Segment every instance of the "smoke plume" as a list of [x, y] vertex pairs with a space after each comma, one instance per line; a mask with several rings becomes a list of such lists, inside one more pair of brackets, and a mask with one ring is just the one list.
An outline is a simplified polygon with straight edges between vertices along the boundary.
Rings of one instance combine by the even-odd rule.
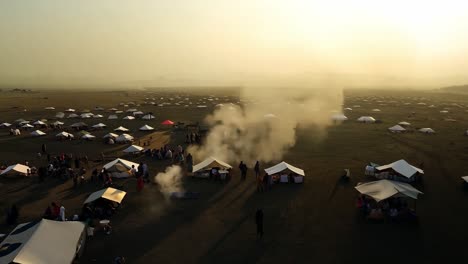
[[180, 192], [184, 190], [182, 183], [182, 170], [180, 166], [174, 165], [166, 168], [165, 172], [158, 173], [155, 177], [155, 181], [158, 185], [161, 192], [168, 200], [173, 192]]
[[211, 128], [203, 145], [199, 147], [191, 147], [188, 151], [192, 153], [197, 160], [202, 160], [208, 156], [212, 156], [228, 162], [237, 162], [241, 160], [249, 162], [257, 160], [267, 162], [281, 159], [288, 149], [296, 145], [296, 129], [301, 128], [313, 127], [320, 133], [311, 135], [311, 137], [322, 136], [325, 132], [326, 127], [332, 124], [331, 118], [332, 112], [341, 110], [343, 100], [342, 91], [335, 86], [324, 89], [309, 89], [305, 88], [287, 89], [267, 89], [255, 88], [243, 89], [239, 105], [235, 104], [219, 106], [205, 121]]

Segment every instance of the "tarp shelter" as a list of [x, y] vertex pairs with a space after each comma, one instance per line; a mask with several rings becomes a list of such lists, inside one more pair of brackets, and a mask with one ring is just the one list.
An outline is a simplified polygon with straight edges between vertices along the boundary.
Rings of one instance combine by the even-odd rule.
[[122, 126], [117, 127], [119, 128], [114, 129], [114, 131], [126, 132], [130, 130]]
[[67, 116], [69, 117], [66, 118], [75, 118], [79, 117], [77, 114], [73, 113]]
[[140, 152], [144, 150], [144, 148], [139, 146], [133, 145], [130, 146], [124, 150], [123, 151], [123, 152], [128, 153], [135, 153]]
[[61, 119], [65, 117], [65, 114], [63, 112], [59, 112], [54, 116], [57, 118]]
[[406, 129], [399, 125], [394, 125], [396, 126], [393, 126], [387, 129], [390, 131], [393, 132], [402, 132], [406, 131]]
[[375, 123], [376, 119], [370, 116], [362, 116], [357, 119], [358, 122], [369, 123]]
[[116, 138], [119, 136], [117, 134], [113, 133], [109, 133], [105, 135], [104, 134], [103, 138]]
[[40, 126], [45, 125], [46, 125], [46, 123], [40, 120], [38, 120], [34, 122], [33, 125], [42, 125]]
[[93, 116], [93, 114], [91, 113], [84, 113], [80, 115], [80, 117], [85, 119], [88, 118], [92, 118]]
[[102, 123], [98, 123], [100, 124], [93, 125], [92, 128], [97, 128], [98, 129], [107, 127], [106, 126], [106, 125]]
[[99, 114], [95, 115], [93, 115], [93, 118], [103, 118], [103, 115]]
[[411, 124], [411, 123], [404, 121], [397, 123], [402, 126], [410, 126]]
[[118, 116], [116, 115], [109, 115], [108, 119], [111, 120], [118, 119]]
[[133, 141], [134, 137], [128, 134], [124, 134], [126, 133], [120, 135], [116, 138], [116, 142], [122, 143], [123, 142], [129, 142]]
[[94, 135], [88, 134], [83, 135], [81, 138], [87, 140], [92, 140], [96, 138]]
[[129, 173], [133, 164], [136, 170], [138, 170], [138, 168], [139, 164], [123, 159], [119, 158], [115, 160], [108, 163], [103, 166], [103, 168], [110, 172], [112, 177], [119, 178], [124, 178], [132, 176]]
[[90, 203], [97, 200], [101, 198], [114, 202], [115, 202], [120, 204], [127, 193], [124, 191], [109, 187], [108, 188], [97, 191], [89, 195], [89, 197], [85, 200], [84, 204]]
[[287, 163], [283, 161], [282, 162], [269, 168], [266, 168], [265, 171], [268, 175], [271, 175], [280, 173], [284, 171], [289, 171], [293, 173], [301, 176], [305, 176], [305, 174], [303, 170]]
[[61, 125], [64, 125], [64, 123], [59, 121], [55, 121], [55, 122], [51, 124], [55, 126]]
[[63, 138], [67, 138], [69, 137], [74, 138], [74, 135], [70, 133], [64, 131], [60, 132], [60, 133], [56, 135], [56, 137]]
[[9, 127], [11, 126], [11, 124], [6, 122], [5, 123], [1, 123], [0, 126], [0, 128]]
[[126, 120], [133, 120], [136, 118], [133, 116], [127, 116], [122, 119]]
[[[405, 178], [404, 181], [415, 181], [414, 177], [421, 174], [425, 174], [423, 170], [413, 166], [404, 160], [403, 159], [386, 165], [375, 167], [376, 173], [377, 171], [376, 178], [392, 178], [399, 179], [398, 176]], [[388, 172], [388, 175], [384, 174], [384, 172]]]
[[418, 130], [419, 132], [429, 134], [435, 133], [435, 131], [431, 128], [422, 128]]
[[37, 136], [43, 136], [47, 134], [39, 130], [34, 130], [36, 131], [31, 132], [31, 135], [36, 137]]
[[24, 124], [24, 125], [20, 127], [24, 128], [32, 128], [35, 126], [28, 124]]
[[150, 120], [155, 118], [155, 116], [150, 114], [146, 114], [148, 115], [145, 115], [141, 118], [144, 120]]
[[139, 128], [140, 131], [150, 131], [154, 130], [154, 128], [145, 124], [145, 125]]
[[409, 197], [417, 200], [418, 194], [424, 194], [410, 185], [410, 184], [394, 181], [384, 179], [384, 180], [375, 181], [361, 184], [359, 184], [354, 188], [359, 192], [372, 198], [377, 202], [387, 199], [391, 197]]
[[85, 238], [85, 224], [78, 221], [65, 221], [65, 222], [43, 219], [39, 221], [26, 223], [18, 225], [5, 239], [0, 245], [0, 263], [37, 264], [59, 264], [72, 263], [76, 256], [80, 254], [84, 248]]
[[217, 167], [223, 169], [230, 169], [233, 167], [232, 166], [228, 164], [213, 157], [209, 157], [203, 161], [193, 166], [193, 173], [195, 173], [199, 171], [206, 170]]
[[174, 125], [174, 122], [170, 120], [166, 120], [161, 123], [163, 125]]
[[30, 167], [20, 164], [15, 164], [8, 167], [0, 173], [0, 175], [12, 175], [10, 176], [17, 175], [21, 175], [28, 176], [30, 172]]

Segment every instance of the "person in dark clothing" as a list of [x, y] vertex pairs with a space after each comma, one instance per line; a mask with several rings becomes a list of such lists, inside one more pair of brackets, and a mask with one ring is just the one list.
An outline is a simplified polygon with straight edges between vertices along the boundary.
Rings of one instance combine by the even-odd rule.
[[256, 161], [254, 168], [256, 178], [258, 178], [260, 175], [260, 166], [259, 161]]
[[75, 168], [78, 168], [76, 169], [80, 168], [80, 160], [77, 158], [75, 158]]
[[14, 203], [9, 210], [7, 212], [7, 217], [6, 221], [8, 225], [12, 225], [17, 223], [16, 222], [19, 216], [19, 212], [18, 209]]
[[256, 217], [257, 236], [258, 237], [263, 237], [263, 213], [262, 209], [257, 209], [255, 217]]
[[46, 144], [42, 144], [42, 153], [47, 153], [47, 151]]
[[239, 168], [241, 172], [241, 179], [244, 180], [246, 179], [247, 171], [248, 168], [247, 167], [245, 163], [244, 164], [242, 160], [239, 165]]
[[192, 172], [193, 170], [193, 158], [191, 154], [189, 152], [188, 155], [186, 157], [187, 170], [188, 172]]

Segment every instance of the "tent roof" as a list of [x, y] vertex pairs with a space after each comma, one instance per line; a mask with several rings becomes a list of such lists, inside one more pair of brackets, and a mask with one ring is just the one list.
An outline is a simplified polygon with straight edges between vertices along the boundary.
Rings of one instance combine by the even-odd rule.
[[388, 169], [391, 169], [405, 177], [409, 178], [413, 176], [414, 174], [419, 173], [424, 174], [424, 171], [416, 167], [411, 165], [404, 160], [398, 160], [398, 161], [385, 165], [376, 167], [376, 170], [380, 171]]
[[375, 118], [374, 118], [370, 116], [360, 116], [362, 117], [358, 118], [358, 121], [363, 122], [374, 122], [376, 121]]
[[125, 132], [130, 130], [122, 126], [117, 127], [119, 128], [114, 129], [114, 131], [120, 131]]
[[114, 202], [121, 203], [127, 192], [109, 187], [108, 188], [97, 191], [89, 195], [89, 197], [85, 200], [84, 204], [86, 204], [94, 201], [98, 199], [103, 198]]
[[415, 199], [417, 199], [418, 194], [424, 194], [407, 183], [388, 180], [383, 180], [375, 181], [357, 185], [355, 189], [360, 192], [360, 193], [371, 197], [378, 202], [382, 201], [395, 195], [403, 195]]
[[26, 128], [32, 128], [35, 127], [29, 124], [25, 124], [21, 127]]
[[136, 169], [138, 168], [139, 164], [137, 163], [132, 162], [127, 160], [118, 158], [119, 159], [115, 159], [115, 160], [108, 163], [103, 166], [106, 170], [109, 170], [118, 164], [122, 165], [127, 169], [131, 169], [132, 165], [134, 165]]
[[102, 123], [97, 124], [92, 126], [94, 128], [101, 128], [106, 127], [106, 125]]
[[291, 165], [283, 161], [282, 162], [275, 165], [269, 168], [266, 168], [265, 171], [268, 175], [276, 174], [285, 170], [289, 170], [299, 175], [305, 176], [305, 174], [303, 170], [294, 166]]
[[20, 164], [13, 164], [15, 165], [11, 165], [1, 172], [0, 175], [2, 175], [6, 174], [10, 172], [18, 172], [16, 173], [27, 175], [29, 169], [30, 172], [30, 167]]
[[407, 126], [411, 125], [411, 123], [404, 121], [397, 123], [402, 126]]
[[[10, 251], [8, 247], [12, 247], [11, 252], [0, 257], [0, 263], [16, 263], [55, 264], [72, 263], [76, 253], [78, 243], [86, 225], [81, 222], [75, 221], [62, 222], [43, 219], [41, 221], [26, 223], [18, 225], [0, 245], [0, 248]], [[16, 244], [18, 247], [14, 248]]]
[[74, 135], [70, 133], [63, 131], [61, 132], [55, 136], [58, 137], [67, 137], [69, 136], [74, 137]]
[[127, 116], [122, 119], [127, 120], [133, 120], [136, 118], [132, 116]]
[[174, 122], [170, 120], [166, 120], [161, 123], [163, 125], [173, 125], [174, 123]]
[[89, 134], [86, 134], [82, 136], [82, 139], [92, 139], [97, 138], [93, 135]]
[[144, 150], [144, 148], [139, 146], [133, 145], [130, 146], [124, 150], [122, 151], [127, 153], [142, 152], [140, 151]]
[[31, 132], [31, 135], [36, 136], [42, 136], [47, 134], [39, 130], [34, 130], [36, 131]]
[[232, 168], [232, 166], [228, 164], [213, 157], [209, 157], [203, 161], [193, 166], [193, 172], [196, 172], [206, 168], [208, 169], [209, 168], [218, 167], [228, 169]]
[[421, 132], [426, 133], [435, 133], [435, 131], [431, 128], [422, 128], [418, 130]]
[[117, 138], [118, 136], [118, 135], [114, 133], [109, 133], [105, 135], [102, 137], [104, 138], [112, 137]]
[[139, 130], [145, 131], [154, 130], [154, 128], [145, 124], [145, 125], [139, 128]]
[[468, 176], [464, 176], [460, 178], [462, 178], [462, 179], [468, 183]]
[[406, 129], [399, 125], [394, 125], [396, 126], [393, 126], [389, 128], [387, 128], [391, 131], [406, 131]]
[[124, 134], [126, 133], [122, 134], [116, 138], [117, 141], [121, 141], [132, 140], [134, 139], [134, 137], [128, 134]]

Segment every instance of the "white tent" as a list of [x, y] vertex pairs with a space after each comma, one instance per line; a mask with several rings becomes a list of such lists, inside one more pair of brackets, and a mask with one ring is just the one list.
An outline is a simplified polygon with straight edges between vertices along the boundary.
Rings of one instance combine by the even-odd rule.
[[91, 113], [84, 113], [79, 116], [84, 119], [92, 118], [93, 116], [93, 114]]
[[98, 124], [94, 125], [93, 124], [92, 128], [104, 128], [107, 126], [105, 124], [101, 123]]
[[394, 125], [396, 126], [393, 126], [387, 129], [390, 130], [392, 132], [402, 132], [406, 131], [406, 129], [399, 125]]
[[57, 118], [61, 119], [65, 117], [65, 114], [63, 112], [59, 112], [54, 116]]
[[406, 183], [388, 180], [381, 180], [361, 184], [359, 184], [354, 188], [362, 194], [366, 195], [372, 198], [378, 202], [389, 198], [395, 196], [401, 197], [404, 196], [416, 199], [418, 195], [423, 193]]
[[117, 119], [118, 119], [118, 116], [116, 115], [109, 115], [108, 119], [112, 120]]
[[103, 118], [104, 116], [100, 114], [96, 114], [98, 115], [93, 115], [93, 118]]
[[79, 116], [77, 114], [73, 113], [67, 116], [69, 117], [66, 118], [76, 118]]
[[126, 120], [133, 120], [136, 118], [133, 116], [127, 116], [122, 119]]
[[216, 167], [218, 167], [224, 169], [230, 169], [233, 167], [232, 166], [224, 162], [212, 157], [209, 157], [203, 161], [193, 166], [193, 173], [203, 170], [210, 169]]
[[74, 138], [74, 135], [70, 133], [63, 131], [61, 132], [55, 136], [58, 137], [63, 138], [67, 138], [69, 137]]
[[362, 116], [356, 120], [359, 122], [368, 123], [375, 123], [376, 119], [372, 118], [374, 117], [368, 116]]
[[75, 112], [75, 109], [74, 109], [68, 108], [70, 109], [66, 109], [65, 112]]
[[418, 130], [419, 132], [429, 134], [435, 133], [435, 131], [431, 128], [422, 128]]
[[141, 118], [144, 120], [150, 120], [155, 118], [155, 116], [150, 114], [146, 114], [148, 115], [145, 115]]
[[116, 138], [119, 136], [117, 134], [113, 133], [109, 133], [105, 135], [104, 134], [103, 138]]
[[31, 222], [18, 225], [0, 245], [1, 250], [0, 263], [18, 263], [27, 264], [31, 263], [38, 264], [57, 264], [72, 263], [76, 256], [83, 248], [85, 240], [85, 224], [78, 221], [67, 221], [63, 222], [43, 219], [37, 222]]
[[116, 142], [122, 143], [122, 142], [126, 143], [124, 142], [129, 142], [133, 141], [134, 137], [128, 134], [124, 134], [126, 133], [120, 135], [116, 138]]
[[139, 115], [143, 115], [144, 113], [141, 111], [135, 111], [137, 112], [133, 112], [134, 117], [135, 116]]
[[33, 125], [46, 125], [46, 123], [40, 120], [38, 120], [34, 122]]
[[285, 171], [290, 171], [296, 174], [303, 176], [305, 176], [305, 174], [303, 170], [294, 166], [291, 165], [283, 161], [282, 162], [269, 168], [266, 168], [265, 171], [268, 175], [271, 175], [279, 173]]
[[154, 128], [145, 124], [145, 125], [139, 128], [140, 131], [150, 131], [154, 130]]
[[130, 173], [129, 173], [133, 165], [137, 171], [138, 169], [139, 164], [123, 159], [119, 159], [119, 158], [115, 160], [108, 163], [103, 166], [104, 169], [111, 173], [112, 177], [118, 178], [122, 178], [131, 177]]
[[391, 169], [392, 170], [401, 175], [405, 177], [410, 178], [413, 176], [418, 173], [420, 174], [424, 174], [423, 170], [413, 166], [404, 160], [403, 159], [386, 165], [376, 167], [375, 169], [378, 171], [383, 171]]
[[343, 114], [334, 114], [331, 118], [333, 119], [331, 120], [338, 121], [344, 121], [349, 119]]
[[79, 123], [75, 123], [71, 125], [71, 127], [78, 128], [83, 127], [87, 127], [87, 124], [83, 122], [77, 122]]
[[115, 202], [120, 204], [124, 197], [125, 197], [126, 193], [125, 191], [120, 190], [109, 187], [108, 188], [97, 191], [89, 195], [89, 197], [85, 200], [84, 204], [86, 204], [92, 202], [101, 198]]
[[0, 175], [23, 175], [28, 176], [30, 172], [30, 168], [27, 166], [20, 164], [15, 164], [8, 167], [0, 173]]
[[30, 135], [35, 136], [43, 136], [47, 134], [39, 130], [36, 130], [30, 133], [32, 134]]
[[24, 128], [32, 128], [35, 126], [28, 124], [26, 124], [20, 127]]
[[139, 146], [133, 145], [130, 146], [124, 150], [123, 151], [123, 152], [128, 153], [133, 153], [142, 152], [140, 151], [144, 150], [144, 148]]
[[48, 110], [55, 110], [55, 107], [46, 107], [43, 109]]
[[81, 138], [87, 140], [92, 140], [96, 138], [94, 135], [88, 134], [83, 135]]
[[410, 126], [411, 124], [411, 123], [404, 121], [400, 122], [399, 121], [398, 125], [403, 126]]
[[131, 113], [136, 112], [138, 111], [136, 108], [132, 108], [125, 111], [128, 113], [133, 112]]
[[464, 181], [468, 183], [468, 176], [464, 176], [462, 177], [461, 177]]
[[117, 127], [119, 128], [114, 129], [114, 131], [126, 132], [130, 130], [122, 126]]
[[12, 124], [5, 122], [0, 124], [0, 128], [8, 127], [12, 126], [10, 125]]
[[372, 109], [372, 112], [381, 112], [381, 110], [379, 109]]

